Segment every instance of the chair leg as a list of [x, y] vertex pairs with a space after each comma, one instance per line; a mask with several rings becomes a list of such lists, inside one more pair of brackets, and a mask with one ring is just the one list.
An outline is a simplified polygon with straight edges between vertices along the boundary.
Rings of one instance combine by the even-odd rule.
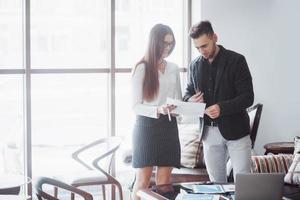
[[54, 187], [54, 197], [57, 198], [58, 196], [58, 188], [56, 187]]
[[133, 180], [129, 187], [128, 188], [130, 192], [130, 200], [131, 200], [135, 199], [133, 197], [133, 190], [136, 180], [136, 175], [135, 175]]
[[119, 185], [118, 187], [120, 200], [123, 200], [123, 195], [121, 186]]
[[43, 200], [41, 196], [37, 194], [36, 195], [38, 199], [39, 200]]
[[106, 200], [106, 190], [105, 185], [102, 185], [102, 190], [103, 200]]
[[71, 193], [71, 200], [74, 200], [75, 198], [75, 197], [74, 193]]
[[120, 184], [116, 184], [114, 185], [118, 188], [119, 196], [120, 199], [118, 200], [123, 200], [123, 197], [122, 188]]

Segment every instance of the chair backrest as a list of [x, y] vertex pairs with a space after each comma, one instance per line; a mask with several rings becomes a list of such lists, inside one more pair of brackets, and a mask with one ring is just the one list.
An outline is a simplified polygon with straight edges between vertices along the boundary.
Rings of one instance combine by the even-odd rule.
[[252, 144], [252, 149], [254, 146], [255, 142], [259, 125], [260, 120], [263, 106], [264, 105], [259, 103], [247, 109], [248, 114], [250, 119], [250, 136]]
[[85, 167], [90, 170], [94, 170], [96, 166], [93, 166], [93, 162], [97, 159], [97, 163], [105, 158], [108, 158], [108, 163], [105, 170], [106, 172], [110, 173], [111, 167], [112, 159], [116, 151], [120, 146], [122, 140], [118, 137], [106, 137], [93, 142], [82, 147], [76, 151], [72, 154], [72, 158]]
[[90, 194], [84, 191], [72, 186], [57, 180], [51, 178], [45, 177], [39, 177], [35, 182], [35, 187], [37, 198], [40, 200], [46, 199], [47, 200], [59, 200], [59, 199], [50, 194], [44, 189], [43, 190], [43, 185], [47, 185], [56, 187], [62, 189], [71, 193], [76, 194], [80, 196], [85, 200], [93, 200], [93, 196]]

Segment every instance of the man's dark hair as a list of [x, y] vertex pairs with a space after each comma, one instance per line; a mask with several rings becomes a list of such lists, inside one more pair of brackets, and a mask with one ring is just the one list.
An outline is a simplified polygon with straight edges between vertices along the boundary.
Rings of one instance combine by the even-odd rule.
[[194, 25], [190, 28], [189, 35], [192, 39], [195, 39], [205, 34], [208, 35], [213, 35], [214, 33], [211, 23], [208, 21], [202, 21]]

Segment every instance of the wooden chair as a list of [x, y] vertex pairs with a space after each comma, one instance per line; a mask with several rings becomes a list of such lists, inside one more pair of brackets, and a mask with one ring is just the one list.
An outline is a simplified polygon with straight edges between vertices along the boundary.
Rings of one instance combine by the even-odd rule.
[[57, 180], [51, 178], [45, 177], [40, 177], [36, 179], [35, 185], [36, 195], [39, 200], [44, 200], [42, 199], [51, 200], [59, 200], [58, 198], [53, 195], [52, 195], [45, 189], [43, 189], [43, 185], [47, 185], [62, 189], [69, 192], [73, 194], [73, 195], [76, 194], [80, 196], [85, 200], [93, 200], [93, 196], [90, 194], [84, 191], [72, 186]]
[[[102, 189], [103, 199], [106, 199], [105, 185], [112, 185], [118, 188], [119, 195], [119, 199], [121, 200], [123, 199], [122, 188], [120, 183], [111, 175], [112, 165], [112, 161], [114, 157], [116, 151], [119, 147], [121, 143], [121, 139], [117, 137], [107, 137], [93, 142], [79, 149], [72, 154], [72, 158], [84, 167], [84, 172], [73, 173], [69, 175], [64, 175], [56, 177], [56, 178], [65, 182], [75, 187], [88, 186], [92, 186], [99, 185]], [[101, 166], [101, 164], [106, 164], [106, 166]], [[70, 199], [74, 199], [73, 194]], [[112, 194], [112, 195], [114, 199], [114, 194]]]
[[[258, 104], [255, 105], [247, 109], [247, 112], [249, 116], [250, 122], [250, 136], [252, 148], [252, 154], [256, 154], [254, 151], [254, 146], [256, 138], [259, 125], [262, 112], [263, 104], [258, 103]], [[232, 182], [234, 181], [233, 174], [232, 166], [230, 160], [229, 160], [227, 164], [227, 170], [228, 178], [228, 182]]]
[[248, 114], [250, 119], [250, 136], [252, 144], [252, 148], [253, 150], [254, 146], [256, 138], [259, 125], [262, 111], [263, 106], [264, 105], [259, 103], [247, 109]]

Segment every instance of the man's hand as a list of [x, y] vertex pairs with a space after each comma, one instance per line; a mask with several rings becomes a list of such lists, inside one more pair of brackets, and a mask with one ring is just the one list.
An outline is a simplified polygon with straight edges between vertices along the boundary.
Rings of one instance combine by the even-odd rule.
[[203, 98], [204, 93], [200, 91], [201, 92], [198, 92], [187, 100], [190, 102], [203, 103], [204, 101], [204, 96]]
[[219, 117], [220, 115], [220, 106], [217, 104], [215, 104], [211, 106], [207, 108], [206, 107], [205, 114], [208, 115], [211, 119], [215, 119]]

